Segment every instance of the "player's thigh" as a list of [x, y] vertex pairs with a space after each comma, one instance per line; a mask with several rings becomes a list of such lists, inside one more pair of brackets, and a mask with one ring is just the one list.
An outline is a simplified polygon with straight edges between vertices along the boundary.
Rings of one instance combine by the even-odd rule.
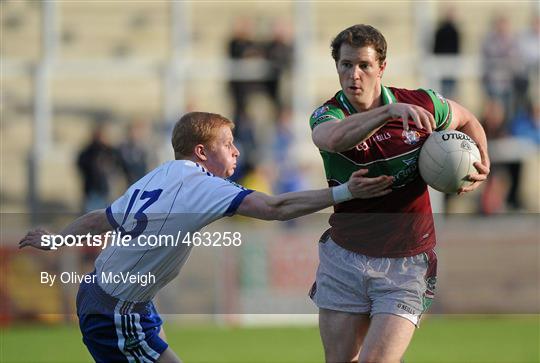
[[[181, 360], [169, 346], [160, 356], [158, 360], [156, 361], [159, 363], [179, 363], [183, 362]], [[160, 329], [159, 336], [162, 340], [166, 341], [166, 334], [165, 334], [163, 326], [161, 326]]]
[[168, 347], [160, 356], [157, 361], [157, 363], [182, 363], [181, 359], [180, 359], [170, 347]]
[[160, 329], [160, 331], [158, 335], [163, 341], [167, 341], [163, 326], [161, 326]]
[[416, 327], [411, 321], [397, 315], [380, 313], [372, 316], [369, 329], [363, 343], [359, 358], [359, 362], [398, 363], [404, 354], [413, 336]]
[[370, 324], [370, 317], [366, 314], [359, 314], [330, 310], [321, 308], [319, 311], [319, 325], [320, 333], [325, 353], [326, 362], [347, 362], [356, 361], [358, 353]]

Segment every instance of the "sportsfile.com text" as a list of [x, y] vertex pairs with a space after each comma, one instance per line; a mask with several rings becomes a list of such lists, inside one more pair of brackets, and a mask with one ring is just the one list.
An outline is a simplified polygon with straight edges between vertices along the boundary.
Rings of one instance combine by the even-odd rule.
[[115, 231], [109, 231], [101, 235], [93, 235], [89, 233], [84, 235], [43, 235], [41, 238], [41, 246], [54, 250], [64, 246], [71, 247], [100, 247], [104, 250], [107, 246], [130, 247], [138, 246], [143, 247], [175, 247], [184, 245], [190, 247], [228, 247], [232, 246], [237, 247], [242, 244], [242, 236], [240, 232], [190, 232], [185, 233], [178, 231], [176, 235], [169, 235], [165, 234], [155, 235], [140, 235], [134, 238], [131, 235]]

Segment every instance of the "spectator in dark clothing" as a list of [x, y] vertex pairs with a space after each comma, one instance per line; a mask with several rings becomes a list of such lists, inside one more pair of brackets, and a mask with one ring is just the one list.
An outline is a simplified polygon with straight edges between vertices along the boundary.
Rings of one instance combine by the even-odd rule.
[[269, 64], [268, 80], [265, 83], [268, 94], [274, 104], [276, 112], [276, 119], [280, 115], [283, 110], [282, 98], [280, 94], [280, 89], [282, 74], [290, 68], [293, 56], [293, 49], [291, 43], [289, 31], [286, 25], [280, 22], [279, 22], [274, 25], [272, 38], [265, 46], [265, 56]]
[[109, 201], [110, 183], [111, 176], [114, 172], [121, 164], [118, 151], [107, 142], [105, 136], [105, 124], [98, 124], [93, 131], [91, 140], [89, 144], [83, 148], [78, 157], [77, 165], [82, 177], [84, 197], [83, 208], [85, 212], [106, 207]]
[[[455, 19], [454, 10], [449, 9], [440, 23], [435, 33], [434, 46], [433, 53], [438, 56], [459, 56], [460, 50], [460, 33], [456, 24]], [[448, 98], [455, 98], [455, 92], [457, 83], [455, 78], [446, 76], [441, 81], [441, 93]]]
[[146, 129], [144, 124], [140, 122], [136, 122], [129, 125], [128, 134], [128, 139], [120, 145], [119, 150], [123, 168], [126, 178], [127, 185], [130, 185], [137, 181], [149, 171], [150, 155], [149, 149], [145, 144]]
[[[521, 182], [522, 160], [509, 159], [502, 161], [492, 160], [491, 171], [491, 178], [487, 182], [483, 191], [481, 199], [481, 211], [485, 214], [491, 214], [503, 211], [507, 208], [514, 210], [520, 210], [522, 207], [522, 201], [520, 200], [519, 189]], [[504, 106], [500, 100], [492, 98], [487, 100], [484, 105], [481, 120], [485, 130], [489, 142], [509, 138], [511, 135], [512, 127], [517, 121], [507, 122]]]
[[243, 18], [237, 20], [234, 25], [232, 36], [228, 44], [228, 56], [234, 62], [231, 74], [232, 78], [229, 83], [231, 93], [233, 100], [233, 120], [237, 123], [233, 133], [240, 151], [249, 149], [251, 153], [241, 152], [241, 157], [238, 159], [237, 170], [232, 177], [235, 181], [242, 179], [252, 168], [253, 164], [252, 160], [247, 159], [249, 155], [254, 155], [257, 148], [255, 137], [253, 121], [247, 111], [248, 103], [248, 99], [253, 92], [261, 88], [262, 84], [261, 80], [256, 80], [250, 79], [252, 76], [247, 68], [241, 66], [236, 62], [250, 60], [263, 60], [263, 48], [254, 39], [253, 22], [249, 19]]
[[498, 15], [493, 19], [491, 27], [482, 44], [482, 80], [484, 91], [487, 97], [496, 99], [503, 104], [505, 112], [505, 117], [507, 120], [511, 118], [514, 112], [513, 105], [513, 87], [517, 50], [517, 44], [516, 39], [511, 29], [511, 25], [507, 16], [503, 15]]
[[[236, 61], [244, 60], [252, 58], [262, 57], [262, 52], [260, 46], [253, 40], [253, 28], [250, 19], [239, 19], [234, 26], [232, 37], [229, 41], [228, 46], [228, 55], [231, 60]], [[229, 84], [233, 99], [234, 105], [233, 118], [237, 124], [240, 128], [242, 123], [247, 122], [247, 98], [256, 85], [256, 82], [250, 80], [232, 79]], [[239, 76], [238, 72], [234, 72], [241, 69], [235, 66], [232, 76]]]
[[532, 116], [532, 112], [528, 110], [531, 102], [540, 98], [540, 15], [534, 14], [529, 28], [520, 34], [517, 39], [518, 45], [518, 52], [514, 80], [514, 106], [515, 114], [520, 114], [524, 116], [528, 114]]

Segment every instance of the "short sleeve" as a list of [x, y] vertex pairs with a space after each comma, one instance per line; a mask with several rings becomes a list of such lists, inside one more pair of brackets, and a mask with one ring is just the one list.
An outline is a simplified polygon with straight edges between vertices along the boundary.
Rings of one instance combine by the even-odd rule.
[[340, 120], [345, 118], [343, 111], [337, 107], [330, 105], [324, 105], [315, 110], [310, 117], [310, 126], [312, 130], [318, 125], [325, 122], [333, 120]]
[[433, 115], [435, 119], [436, 125], [436, 131], [446, 130], [451, 123], [452, 119], [452, 114], [450, 105], [448, 101], [441, 95], [437, 92], [431, 89], [422, 89], [422, 91], [426, 92], [429, 96], [433, 104]]
[[195, 213], [202, 213], [220, 216], [231, 216], [235, 214], [237, 209], [245, 197], [254, 191], [230, 181], [216, 176], [204, 170], [191, 174], [185, 181], [184, 186], [185, 190], [182, 193], [182, 200], [185, 205], [186, 212]]
[[236, 183], [214, 176], [213, 178], [213, 182], [217, 182], [215, 188], [212, 188], [212, 197], [215, 201], [218, 213], [224, 216], [233, 216], [236, 212], [239, 206], [247, 195], [251, 194], [254, 190], [247, 189]]

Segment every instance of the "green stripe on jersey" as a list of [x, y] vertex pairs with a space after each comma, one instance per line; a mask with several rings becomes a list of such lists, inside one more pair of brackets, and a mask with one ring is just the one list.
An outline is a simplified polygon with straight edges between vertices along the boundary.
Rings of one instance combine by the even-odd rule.
[[343, 91], [339, 91], [337, 95], [336, 94], [336, 98], [343, 107], [344, 108], [346, 109], [348, 113], [352, 115], [352, 114], [357, 113], [357, 112], [353, 105], [352, 105], [344, 94]]
[[382, 100], [383, 105], [392, 104], [398, 102], [393, 94], [387, 87], [381, 86], [381, 90]]
[[332, 153], [324, 151], [320, 151], [324, 163], [327, 180], [333, 180], [342, 183], [347, 182], [352, 173], [360, 169], [369, 167], [369, 172], [366, 177], [377, 177], [381, 175], [394, 176], [393, 188], [398, 188], [403, 186], [414, 179], [418, 176], [418, 165], [417, 161], [420, 151], [420, 147], [406, 153], [389, 158], [375, 160], [364, 164], [354, 162], [341, 153]]
[[452, 115], [450, 106], [447, 100], [438, 93], [431, 89], [420, 89], [427, 93], [430, 97], [434, 106], [434, 116], [436, 124], [436, 130], [439, 131], [447, 129], [450, 124], [452, 119]]
[[[345, 118], [345, 114], [343, 110], [347, 111], [350, 115], [357, 113], [357, 111], [344, 94], [341, 89], [340, 91], [336, 93], [335, 98], [341, 107], [330, 104], [326, 104], [316, 109], [310, 117], [310, 128], [313, 130], [315, 126], [328, 121], [335, 120], [341, 120]], [[381, 85], [382, 104], [384, 105], [398, 102], [390, 90], [386, 87]]]

